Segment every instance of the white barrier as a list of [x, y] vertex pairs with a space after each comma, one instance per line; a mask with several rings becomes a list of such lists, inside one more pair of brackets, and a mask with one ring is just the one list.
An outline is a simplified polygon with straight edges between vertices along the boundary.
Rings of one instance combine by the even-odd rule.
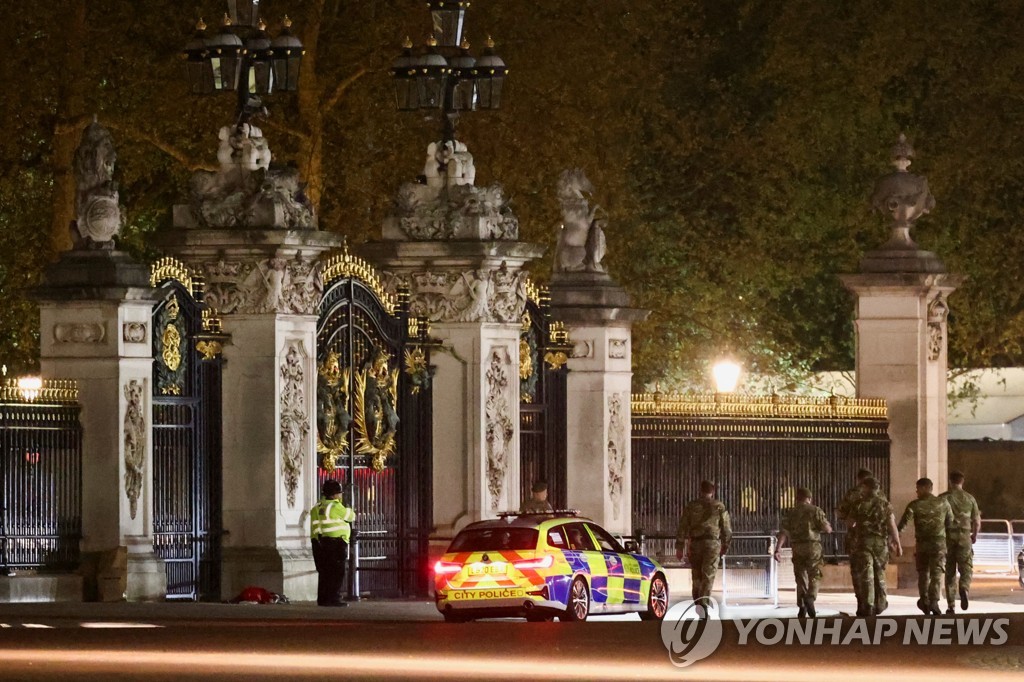
[[775, 536], [769, 535], [757, 536], [734, 536], [732, 544], [736, 546], [741, 540], [743, 544], [763, 547], [764, 551], [751, 551], [741, 554], [729, 553], [721, 558], [722, 592], [722, 605], [735, 605], [741, 603], [748, 603], [752, 600], [763, 601], [773, 606], [778, 606], [779, 571], [773, 556], [775, 548]]
[[981, 522], [982, 531], [978, 533], [977, 539], [973, 546], [974, 553], [973, 565], [975, 572], [1008, 574], [1017, 572], [1016, 553], [1018, 552], [1013, 525], [1010, 521], [988, 519]]

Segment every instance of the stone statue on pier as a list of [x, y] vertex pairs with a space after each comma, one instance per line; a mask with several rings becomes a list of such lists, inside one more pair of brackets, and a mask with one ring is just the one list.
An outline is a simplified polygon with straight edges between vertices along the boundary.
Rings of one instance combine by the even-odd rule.
[[247, 122], [234, 126], [224, 126], [219, 132], [218, 160], [221, 167], [216, 171], [197, 171], [192, 177], [189, 213], [182, 221], [176, 215], [176, 222], [186, 226], [217, 229], [232, 228], [259, 229], [315, 229], [317, 224], [312, 205], [304, 191], [305, 185], [294, 167], [270, 168], [272, 154], [260, 128]]
[[384, 221], [383, 238], [391, 240], [474, 239], [481, 240], [505, 240], [514, 241], [518, 239], [518, 221], [512, 211], [502, 186], [498, 183], [488, 187], [475, 187], [476, 170], [472, 155], [464, 143], [456, 140], [450, 140], [442, 143], [434, 142], [428, 146], [423, 173], [417, 182], [407, 183], [400, 187], [391, 215]]
[[110, 132], [94, 119], [85, 129], [74, 157], [74, 169], [76, 184], [76, 194], [75, 205], [77, 218], [72, 224], [72, 240], [76, 249], [91, 248], [113, 249], [113, 240], [119, 233], [123, 223], [117, 184], [112, 178], [117, 157]]
[[593, 186], [581, 168], [563, 171], [558, 182], [558, 195], [563, 217], [556, 248], [554, 272], [574, 272], [605, 273], [606, 269], [601, 263], [606, 251], [603, 219], [598, 217], [599, 205], [590, 205], [589, 199], [593, 191]]

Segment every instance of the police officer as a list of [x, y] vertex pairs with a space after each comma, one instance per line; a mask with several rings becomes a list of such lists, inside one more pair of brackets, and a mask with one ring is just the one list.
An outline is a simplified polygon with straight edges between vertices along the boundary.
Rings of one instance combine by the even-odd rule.
[[[963, 490], [964, 474], [959, 471], [954, 471], [949, 474], [949, 489], [941, 495], [950, 505], [953, 515], [953, 524], [947, 534], [947, 548], [945, 574], [945, 585], [948, 608], [946, 614], [954, 614], [954, 599], [959, 593], [961, 609], [966, 610], [969, 604], [969, 594], [973, 572], [973, 544], [976, 542], [981, 523], [981, 515], [976, 499], [970, 494]], [[959, 571], [959, 585], [956, 579]]]
[[870, 617], [881, 614], [887, 607], [885, 572], [890, 545], [897, 557], [902, 556], [902, 547], [891, 506], [887, 500], [879, 494], [879, 482], [871, 476], [860, 483], [860, 499], [853, 505], [848, 518], [853, 522], [857, 530], [850, 555], [851, 575], [858, 602], [857, 615]]
[[812, 618], [816, 616], [815, 603], [822, 574], [823, 558], [819, 533], [832, 533], [832, 527], [826, 518], [823, 510], [812, 503], [810, 491], [806, 488], [798, 488], [796, 492], [796, 506], [787, 513], [778, 536], [774, 559], [780, 561], [780, 550], [784, 548], [788, 540], [792, 545], [792, 554], [799, 618], [808, 615]]
[[915, 528], [915, 561], [918, 577], [919, 599], [917, 605], [926, 615], [941, 615], [939, 601], [947, 550], [946, 530], [954, 524], [952, 511], [946, 499], [932, 494], [933, 482], [927, 478], [921, 478], [916, 483], [917, 498], [909, 503], [897, 526], [900, 533], [912, 521]]
[[321, 606], [347, 606], [341, 599], [351, 528], [350, 524], [355, 520], [355, 513], [353, 509], [345, 507], [341, 500], [341, 485], [337, 480], [329, 479], [322, 484], [322, 498], [310, 509], [310, 534], [314, 561], [318, 576], [318, 592], [317, 603]]
[[706, 480], [700, 483], [700, 497], [688, 503], [679, 520], [676, 543], [676, 559], [686, 558], [690, 562], [692, 578], [692, 597], [695, 602], [701, 598], [710, 596], [714, 583], [720, 557], [726, 555], [732, 535], [729, 513], [722, 502], [715, 499], [716, 485]]

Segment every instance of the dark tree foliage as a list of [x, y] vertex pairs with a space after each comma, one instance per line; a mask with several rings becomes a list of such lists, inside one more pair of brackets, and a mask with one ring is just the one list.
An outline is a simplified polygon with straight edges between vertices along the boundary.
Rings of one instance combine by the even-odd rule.
[[[609, 257], [612, 273], [652, 315], [634, 330], [637, 383], [663, 379], [700, 386], [710, 360], [728, 350], [756, 371], [787, 374], [852, 367], [852, 304], [836, 274], [855, 271], [860, 254], [885, 240], [885, 222], [867, 208], [874, 179], [887, 172], [888, 150], [902, 130], [920, 153], [913, 170], [928, 176], [939, 206], [914, 229], [917, 240], [969, 279], [952, 300], [951, 365], [964, 367], [1002, 365], [1024, 360], [1023, 238], [1015, 222], [1024, 193], [1022, 72], [1024, 55], [1016, 43], [1024, 23], [1019, 2], [744, 0], [552, 2], [480, 0], [469, 10], [468, 35], [478, 49], [491, 33], [512, 70], [504, 110], [464, 116], [458, 131], [476, 157], [479, 183], [502, 182], [512, 197], [526, 239], [553, 247], [559, 216], [554, 187], [562, 168], [584, 167], [597, 189], [595, 200], [609, 212]], [[69, 168], [82, 129], [95, 113], [116, 137], [121, 195], [129, 218], [123, 246], [148, 259], [147, 235], [170, 226], [170, 206], [183, 201], [190, 171], [215, 165], [216, 131], [234, 115], [232, 97], [189, 98], [178, 54], [199, 15], [215, 27], [223, 0], [55, 0], [33, 3], [0, 2], [6, 18], [0, 30], [7, 57], [0, 61], [0, 117], [0, 361], [17, 371], [33, 366], [37, 352], [36, 311], [23, 292], [67, 245], [74, 190]], [[388, 68], [406, 34], [421, 44], [430, 25], [423, 3], [416, 0], [266, 0], [262, 6], [273, 31], [288, 13], [307, 48], [300, 95], [273, 98], [264, 128], [278, 163], [297, 163], [320, 210], [321, 225], [359, 242], [376, 237], [397, 185], [419, 174], [426, 144], [440, 131], [436, 118], [395, 113]], [[549, 261], [535, 264], [536, 279], [546, 279]]]

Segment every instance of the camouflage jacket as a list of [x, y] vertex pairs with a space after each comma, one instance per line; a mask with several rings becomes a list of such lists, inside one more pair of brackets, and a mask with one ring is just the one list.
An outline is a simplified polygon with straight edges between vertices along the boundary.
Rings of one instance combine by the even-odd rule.
[[820, 542], [820, 533], [824, 531], [827, 525], [827, 519], [822, 509], [810, 503], [799, 504], [788, 511], [782, 523], [782, 529], [789, 538], [791, 543], [814, 542]]
[[929, 494], [925, 497], [913, 500], [908, 505], [898, 524], [898, 530], [902, 531], [910, 522], [914, 522], [915, 532], [916, 541], [930, 541], [945, 540], [947, 528], [953, 525], [953, 515], [949, 504], [944, 498]]
[[971, 532], [975, 521], [980, 521], [981, 515], [976, 499], [970, 494], [960, 489], [950, 489], [939, 496], [948, 502], [953, 514], [953, 522], [951, 531], [967, 534]]
[[[859, 486], [855, 486], [847, 491], [837, 508], [839, 518], [845, 522], [848, 526], [853, 524], [851, 517], [853, 507], [861, 498]], [[887, 501], [886, 496], [879, 490], [877, 494], [883, 501]]]
[[676, 546], [681, 550], [687, 539], [694, 540], [720, 540], [723, 545], [728, 545], [731, 540], [732, 532], [729, 514], [722, 502], [718, 500], [708, 500], [704, 498], [699, 498], [688, 503], [679, 519]]
[[885, 538], [889, 535], [889, 519], [893, 514], [890, 503], [876, 492], [868, 497], [861, 497], [852, 507], [848, 521], [856, 525], [858, 537], [866, 537], [875, 536]]

